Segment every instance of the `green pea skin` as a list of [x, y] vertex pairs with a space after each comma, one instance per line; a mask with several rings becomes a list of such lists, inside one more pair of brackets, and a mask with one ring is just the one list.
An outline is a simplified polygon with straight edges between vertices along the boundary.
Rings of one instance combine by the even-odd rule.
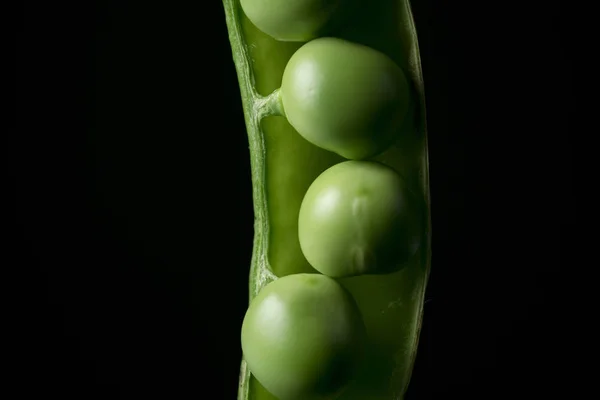
[[289, 122], [306, 140], [319, 147], [336, 153], [347, 159], [365, 159], [381, 153], [393, 143], [406, 116], [409, 104], [409, 84], [402, 69], [385, 54], [367, 46], [341, 39], [328, 37], [316, 39], [302, 46], [292, 55], [284, 70], [280, 93], [283, 109]]
[[402, 178], [392, 169], [380, 163], [369, 161], [347, 161], [335, 165], [323, 172], [310, 186], [302, 202], [299, 214], [299, 238], [302, 251], [308, 261], [318, 272], [333, 277], [344, 277], [367, 274], [386, 274], [401, 269], [404, 265], [416, 252], [419, 246], [423, 229], [421, 212], [418, 200], [407, 188]]
[[244, 357], [251, 372], [266, 389], [280, 400], [318, 400], [333, 399], [342, 392], [351, 379], [362, 356], [366, 335], [366, 329], [358, 308], [350, 293], [333, 279], [319, 274], [292, 274], [278, 279], [268, 284], [250, 304], [242, 325], [241, 341]]
[[248, 18], [258, 29], [277, 40], [284, 41], [307, 41], [323, 35], [335, 28], [353, 6], [354, 0], [241, 0], [240, 3], [245, 14]]

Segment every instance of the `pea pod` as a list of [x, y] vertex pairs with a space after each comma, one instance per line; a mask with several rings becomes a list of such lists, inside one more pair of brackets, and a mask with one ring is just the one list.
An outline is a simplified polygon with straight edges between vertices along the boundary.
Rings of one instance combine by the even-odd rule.
[[[420, 246], [413, 257], [395, 272], [334, 278], [351, 295], [360, 311], [367, 333], [364, 355], [354, 377], [345, 389], [336, 394], [339, 400], [395, 400], [403, 398], [409, 383], [416, 354], [423, 309], [424, 296], [430, 268], [431, 242], [425, 101], [416, 30], [408, 0], [383, 0], [364, 3], [326, 34], [332, 37], [367, 47], [388, 56], [404, 73], [410, 93], [407, 109], [394, 137], [393, 143], [368, 159], [393, 169], [402, 179], [403, 184], [422, 202], [424, 212], [418, 215], [423, 219]], [[229, 37], [238, 78], [249, 143], [255, 220], [253, 253], [250, 266], [249, 287], [250, 304], [272, 281], [294, 274], [317, 274], [303, 253], [299, 238], [299, 214], [304, 197], [315, 180], [329, 168], [346, 161], [342, 155], [312, 143], [295, 129], [287, 118], [281, 99], [281, 88], [286, 67], [294, 54], [307, 43], [278, 40], [261, 31], [245, 15], [238, 0], [223, 0]], [[276, 400], [251, 373], [246, 360], [242, 360], [238, 396], [238, 400]], [[340, 64], [340, 70], [353, 66]], [[405, 239], [400, 234], [398, 241]]]

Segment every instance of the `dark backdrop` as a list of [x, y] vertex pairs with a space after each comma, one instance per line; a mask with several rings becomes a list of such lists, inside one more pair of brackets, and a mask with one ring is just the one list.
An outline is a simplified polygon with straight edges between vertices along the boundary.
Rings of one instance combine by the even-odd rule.
[[[248, 150], [238, 88], [220, 1], [120, 1], [24, 3], [17, 32], [17, 127], [8, 137], [8, 234], [2, 263], [7, 270], [20, 272], [18, 280], [8, 282], [18, 293], [9, 304], [19, 318], [8, 328], [20, 339], [9, 344], [20, 353], [13, 370], [23, 379], [21, 394], [42, 393], [66, 399], [235, 399], [240, 356], [239, 331], [247, 299], [247, 277], [252, 241], [252, 208]], [[577, 217], [572, 176], [575, 101], [573, 96], [569, 28], [574, 10], [556, 1], [507, 3], [421, 0], [413, 4], [420, 40], [428, 106], [433, 230], [433, 264], [421, 342], [408, 400], [438, 399], [577, 398], [572, 307], [576, 295], [568, 279], [578, 267], [572, 230]]]

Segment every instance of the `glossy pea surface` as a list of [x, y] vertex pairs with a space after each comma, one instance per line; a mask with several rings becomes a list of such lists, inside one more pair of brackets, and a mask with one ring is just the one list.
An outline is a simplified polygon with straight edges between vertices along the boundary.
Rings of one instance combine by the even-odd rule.
[[353, 0], [241, 0], [240, 2], [245, 14], [259, 30], [280, 41], [308, 41], [329, 32], [341, 20], [352, 5]]
[[409, 103], [409, 86], [402, 69], [385, 54], [373, 48], [343, 39], [327, 37], [313, 40], [299, 48], [292, 56], [284, 70], [281, 88], [281, 100], [288, 121], [306, 140], [319, 147], [336, 153], [347, 159], [362, 159], [374, 156], [384, 151], [394, 142], [407, 114]]
[[351, 379], [361, 359], [366, 335], [365, 327], [358, 308], [351, 296], [341, 285], [331, 278], [317, 274], [295, 274], [277, 280], [267, 285], [251, 303], [242, 324], [242, 351], [251, 372], [266, 389], [280, 400], [322, 400], [334, 398], [341, 392]]
[[418, 248], [423, 230], [420, 204], [408, 190], [402, 178], [392, 169], [382, 164], [368, 161], [348, 161], [337, 164], [321, 174], [309, 188], [302, 202], [299, 215], [299, 239], [302, 250], [309, 263], [318, 271], [331, 277], [344, 277], [368, 274], [384, 274], [399, 270], [409, 258], [415, 254]]

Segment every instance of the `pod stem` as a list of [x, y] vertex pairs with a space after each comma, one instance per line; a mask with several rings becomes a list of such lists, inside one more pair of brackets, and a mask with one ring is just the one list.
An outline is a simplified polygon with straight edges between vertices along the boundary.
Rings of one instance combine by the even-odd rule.
[[279, 98], [278, 90], [265, 97], [259, 95], [255, 88], [255, 82], [247, 46], [242, 33], [240, 9], [238, 0], [223, 0], [227, 29], [240, 89], [244, 119], [246, 124], [250, 153], [251, 173], [254, 211], [254, 239], [249, 277], [249, 300], [255, 297], [263, 286], [277, 278], [272, 272], [267, 258], [269, 230], [265, 180], [266, 158], [265, 138], [260, 126], [260, 120], [269, 115], [274, 115], [278, 112], [282, 112], [282, 107], [278, 108]]

